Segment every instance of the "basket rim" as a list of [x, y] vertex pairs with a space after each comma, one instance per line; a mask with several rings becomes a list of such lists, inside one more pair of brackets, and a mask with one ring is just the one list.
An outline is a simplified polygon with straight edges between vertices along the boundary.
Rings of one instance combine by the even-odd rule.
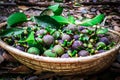
[[[111, 52], [115, 52], [114, 51], [119, 49], [120, 47], [120, 43], [119, 41], [118, 45], [115, 46], [111, 49], [105, 52], [98, 54], [93, 55], [91, 56], [81, 57], [67, 58], [62, 58], [56, 57], [58, 58], [49, 57], [41, 56], [33, 54], [30, 54], [26, 52], [20, 51], [22, 50], [16, 49], [16, 48], [11, 46], [7, 44], [3, 41], [0, 39], [0, 46], [6, 50], [11, 52], [12, 55], [13, 53], [22, 57], [25, 56], [23, 57], [29, 58], [33, 60], [42, 61], [43, 62], [47, 62], [62, 63], [67, 63], [82, 62], [87, 62], [96, 60], [102, 57], [104, 58], [105, 57], [109, 54], [111, 54]], [[109, 29], [109, 31], [119, 36], [120, 36], [120, 33], [119, 33], [116, 31]]]

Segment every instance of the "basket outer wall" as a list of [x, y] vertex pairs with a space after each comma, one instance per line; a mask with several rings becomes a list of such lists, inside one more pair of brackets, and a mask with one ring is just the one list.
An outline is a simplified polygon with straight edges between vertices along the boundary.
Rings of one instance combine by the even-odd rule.
[[[49, 71], [54, 72], [59, 75], [67, 75], [80, 74], [84, 74], [86, 75], [95, 73], [104, 69], [108, 67], [115, 59], [120, 47], [120, 40], [118, 42], [118, 45], [117, 45], [112, 49], [103, 53], [91, 56], [86, 57], [72, 58], [53, 58], [40, 56], [26, 53], [27, 52], [23, 52], [19, 50], [8, 45], [1, 40], [0, 41], [0, 46], [6, 50], [15, 58], [23, 64], [37, 71], [43, 72], [45, 71]], [[119, 37], [119, 40], [120, 38], [120, 34], [112, 30], [108, 30]]]

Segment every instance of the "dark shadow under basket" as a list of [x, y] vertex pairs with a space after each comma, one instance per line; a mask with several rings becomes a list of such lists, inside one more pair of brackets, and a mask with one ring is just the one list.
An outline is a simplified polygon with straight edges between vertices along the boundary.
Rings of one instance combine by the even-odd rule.
[[[57, 58], [45, 57], [32, 54], [27, 53], [19, 50], [13, 47], [8, 45], [4, 42], [1, 39], [0, 42], [0, 46], [6, 50], [15, 58], [20, 62], [25, 65], [32, 69], [37, 70], [35, 71], [42, 72], [47, 71], [54, 72], [59, 75], [67, 75], [80, 74], [84, 75], [84, 74], [86, 75], [95, 73], [100, 71], [106, 68], [111, 65], [111, 64], [115, 59], [120, 47], [120, 34], [118, 32], [111, 30], [109, 30], [109, 34], [111, 35], [111, 39], [113, 39], [117, 44], [112, 49], [102, 53], [91, 56], [84, 57], [72, 58]], [[3, 27], [3, 24], [2, 25]]]

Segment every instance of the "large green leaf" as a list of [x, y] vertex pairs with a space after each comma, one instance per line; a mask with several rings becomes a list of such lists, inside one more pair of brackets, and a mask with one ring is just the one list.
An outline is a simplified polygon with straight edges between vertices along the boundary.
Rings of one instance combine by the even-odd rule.
[[69, 24], [70, 23], [67, 18], [66, 18], [62, 16], [52, 16], [52, 18], [61, 24]]
[[60, 15], [62, 13], [63, 9], [63, 7], [62, 7], [58, 4], [54, 4], [56, 5], [49, 6], [48, 9], [51, 9], [53, 11], [55, 15]]
[[34, 17], [34, 21], [40, 26], [44, 27], [48, 27], [48, 26], [52, 28], [59, 29], [60, 25], [58, 22], [49, 16], [45, 15], [41, 16], [36, 16]]
[[107, 28], [101, 28], [97, 29], [97, 32], [95, 33], [100, 34], [105, 34], [109, 31], [108, 30]]
[[81, 26], [91, 26], [96, 25], [102, 22], [104, 18], [104, 14], [99, 14], [101, 15], [98, 15], [92, 19], [88, 19], [80, 23]]
[[68, 16], [68, 21], [73, 24], [75, 23], [75, 19], [74, 16], [70, 16], [72, 15]]
[[25, 31], [21, 28], [8, 28], [10, 29], [6, 29], [0, 32], [0, 35], [1, 37], [12, 36], [18, 35], [23, 33]]
[[11, 26], [16, 24], [19, 23], [27, 21], [27, 17], [24, 13], [18, 12], [17, 12], [13, 14], [8, 17], [7, 22], [8, 26]]

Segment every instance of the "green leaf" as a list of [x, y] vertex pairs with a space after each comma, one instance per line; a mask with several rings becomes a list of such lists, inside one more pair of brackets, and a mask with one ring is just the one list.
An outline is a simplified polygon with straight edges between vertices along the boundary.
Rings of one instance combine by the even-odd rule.
[[109, 31], [108, 30], [107, 28], [101, 28], [97, 29], [97, 32], [95, 33], [100, 34], [105, 34]]
[[54, 4], [56, 5], [49, 6], [48, 9], [51, 9], [54, 13], [56, 15], [61, 15], [62, 11], [63, 11], [63, 7], [62, 7], [58, 4]]
[[74, 16], [70, 16], [72, 15], [68, 16], [68, 21], [73, 24], [75, 23], [75, 19]]
[[18, 23], [19, 23], [27, 21], [27, 17], [24, 13], [18, 12], [17, 12], [13, 14], [8, 17], [7, 22], [8, 26], [12, 26]]
[[104, 18], [104, 14], [99, 14], [101, 15], [98, 15], [92, 19], [88, 19], [80, 23], [81, 26], [91, 26], [96, 25], [100, 23], [101, 23]]
[[11, 36], [15, 36], [23, 33], [25, 31], [21, 28], [8, 28], [10, 29], [6, 29], [0, 32], [0, 36], [3, 37]]
[[61, 24], [69, 24], [70, 23], [67, 18], [66, 18], [62, 16], [52, 16], [52, 18]]
[[50, 17], [50, 16], [45, 15], [43, 16], [36, 16], [35, 15], [34, 20], [39, 26], [44, 27], [48, 27], [48, 26], [52, 28], [59, 29], [60, 25], [57, 21]]
[[47, 15], [49, 16], [53, 16], [54, 14], [52, 10], [50, 9], [45, 9], [45, 10], [41, 12], [40, 16]]
[[63, 0], [53, 0], [56, 2], [63, 2]]

